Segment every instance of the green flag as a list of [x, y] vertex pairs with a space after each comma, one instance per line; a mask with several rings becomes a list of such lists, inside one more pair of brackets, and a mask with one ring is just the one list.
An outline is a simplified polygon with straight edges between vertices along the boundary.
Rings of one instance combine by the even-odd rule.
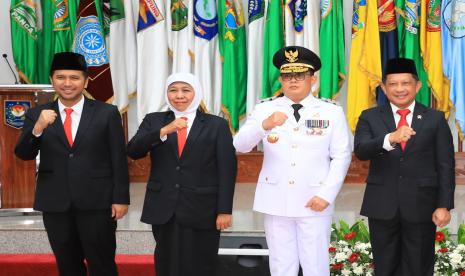
[[278, 80], [280, 72], [272, 63], [273, 55], [284, 46], [284, 32], [282, 6], [282, 0], [268, 0], [268, 7], [266, 15], [265, 28], [263, 42], [263, 70], [262, 93], [262, 98], [270, 97], [280, 92], [281, 86]]
[[12, 43], [13, 55], [21, 81], [28, 83], [37, 83], [38, 77], [37, 73], [38, 61], [38, 42], [42, 29], [42, 9], [39, 0], [11, 0], [10, 13]]
[[223, 62], [222, 71], [222, 111], [228, 121], [233, 132], [238, 130], [240, 118], [245, 114], [246, 108], [247, 75], [246, 36], [244, 22], [244, 13], [242, 4], [242, 0], [220, 0], [218, 6], [218, 17], [219, 47]]
[[77, 8], [79, 0], [54, 0], [53, 9], [54, 14], [53, 19], [53, 29], [54, 43], [53, 52], [56, 53], [72, 50], [74, 29], [75, 29], [76, 21]]
[[333, 99], [337, 98], [340, 89], [345, 79], [345, 68], [344, 35], [344, 23], [342, 5], [342, 0], [322, 0], [321, 5], [320, 45], [320, 55], [322, 66], [320, 72], [320, 87], [319, 96], [322, 98]]
[[53, 26], [55, 9], [53, 1], [41, 1], [43, 14], [43, 27], [42, 31], [39, 36], [38, 43], [38, 53], [40, 53], [37, 58], [38, 59], [37, 74], [38, 76], [37, 83], [49, 83], [49, 72], [54, 52], [54, 47]]
[[419, 41], [420, 37], [420, 20], [419, 16], [420, 10], [420, 0], [396, 0], [396, 10], [399, 14], [397, 21], [399, 44], [399, 56], [405, 58], [409, 58], [414, 60], [419, 78], [422, 83], [422, 87], [416, 97], [417, 101], [427, 106], [430, 106], [430, 92], [428, 86], [427, 74], [424, 69], [423, 62], [421, 55], [420, 45]]

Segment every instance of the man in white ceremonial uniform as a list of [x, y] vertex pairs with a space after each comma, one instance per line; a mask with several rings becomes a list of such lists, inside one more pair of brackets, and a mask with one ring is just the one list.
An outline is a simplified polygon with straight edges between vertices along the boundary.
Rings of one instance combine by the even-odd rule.
[[273, 57], [273, 63], [281, 72], [279, 80], [282, 86], [283, 96], [258, 104], [243, 126], [234, 138], [234, 146], [238, 152], [249, 152], [263, 140], [264, 158], [256, 190], [254, 202], [254, 210], [265, 214], [265, 231], [269, 252], [270, 271], [272, 276], [288, 276], [297, 275], [300, 263], [304, 276], [317, 275], [330, 275], [328, 247], [330, 242], [330, 231], [335, 199], [342, 185], [351, 160], [349, 133], [344, 113], [341, 107], [314, 97], [311, 93], [311, 87], [317, 80], [313, 74], [322, 67], [319, 57], [308, 49], [296, 46], [281, 48]]

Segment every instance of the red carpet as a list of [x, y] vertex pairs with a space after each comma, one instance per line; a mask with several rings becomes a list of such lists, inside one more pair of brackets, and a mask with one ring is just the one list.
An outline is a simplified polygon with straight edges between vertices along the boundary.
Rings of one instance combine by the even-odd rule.
[[[50, 254], [0, 254], [0, 276], [58, 276], [58, 272], [56, 267], [54, 255]], [[155, 276], [153, 255], [116, 255], [116, 261], [120, 276]]]

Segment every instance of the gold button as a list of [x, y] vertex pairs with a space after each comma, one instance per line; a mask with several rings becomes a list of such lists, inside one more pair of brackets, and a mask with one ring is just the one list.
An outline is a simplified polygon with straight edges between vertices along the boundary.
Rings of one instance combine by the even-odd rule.
[[298, 131], [299, 129], [299, 127], [295, 127], [294, 130], [294, 131]]
[[295, 166], [295, 163], [291, 163], [291, 166]]
[[294, 184], [294, 181], [289, 181], [289, 184], [292, 184], [290, 185]]

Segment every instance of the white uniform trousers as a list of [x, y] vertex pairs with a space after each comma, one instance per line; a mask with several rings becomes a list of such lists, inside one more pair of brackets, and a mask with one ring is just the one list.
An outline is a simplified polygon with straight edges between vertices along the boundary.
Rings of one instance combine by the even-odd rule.
[[303, 276], [327, 276], [330, 274], [329, 265], [329, 254], [328, 250], [330, 242], [330, 236], [332, 216], [288, 217], [269, 215], [265, 214], [264, 224], [267, 244], [269, 249], [269, 261], [271, 276], [298, 276], [299, 263], [303, 271]]

